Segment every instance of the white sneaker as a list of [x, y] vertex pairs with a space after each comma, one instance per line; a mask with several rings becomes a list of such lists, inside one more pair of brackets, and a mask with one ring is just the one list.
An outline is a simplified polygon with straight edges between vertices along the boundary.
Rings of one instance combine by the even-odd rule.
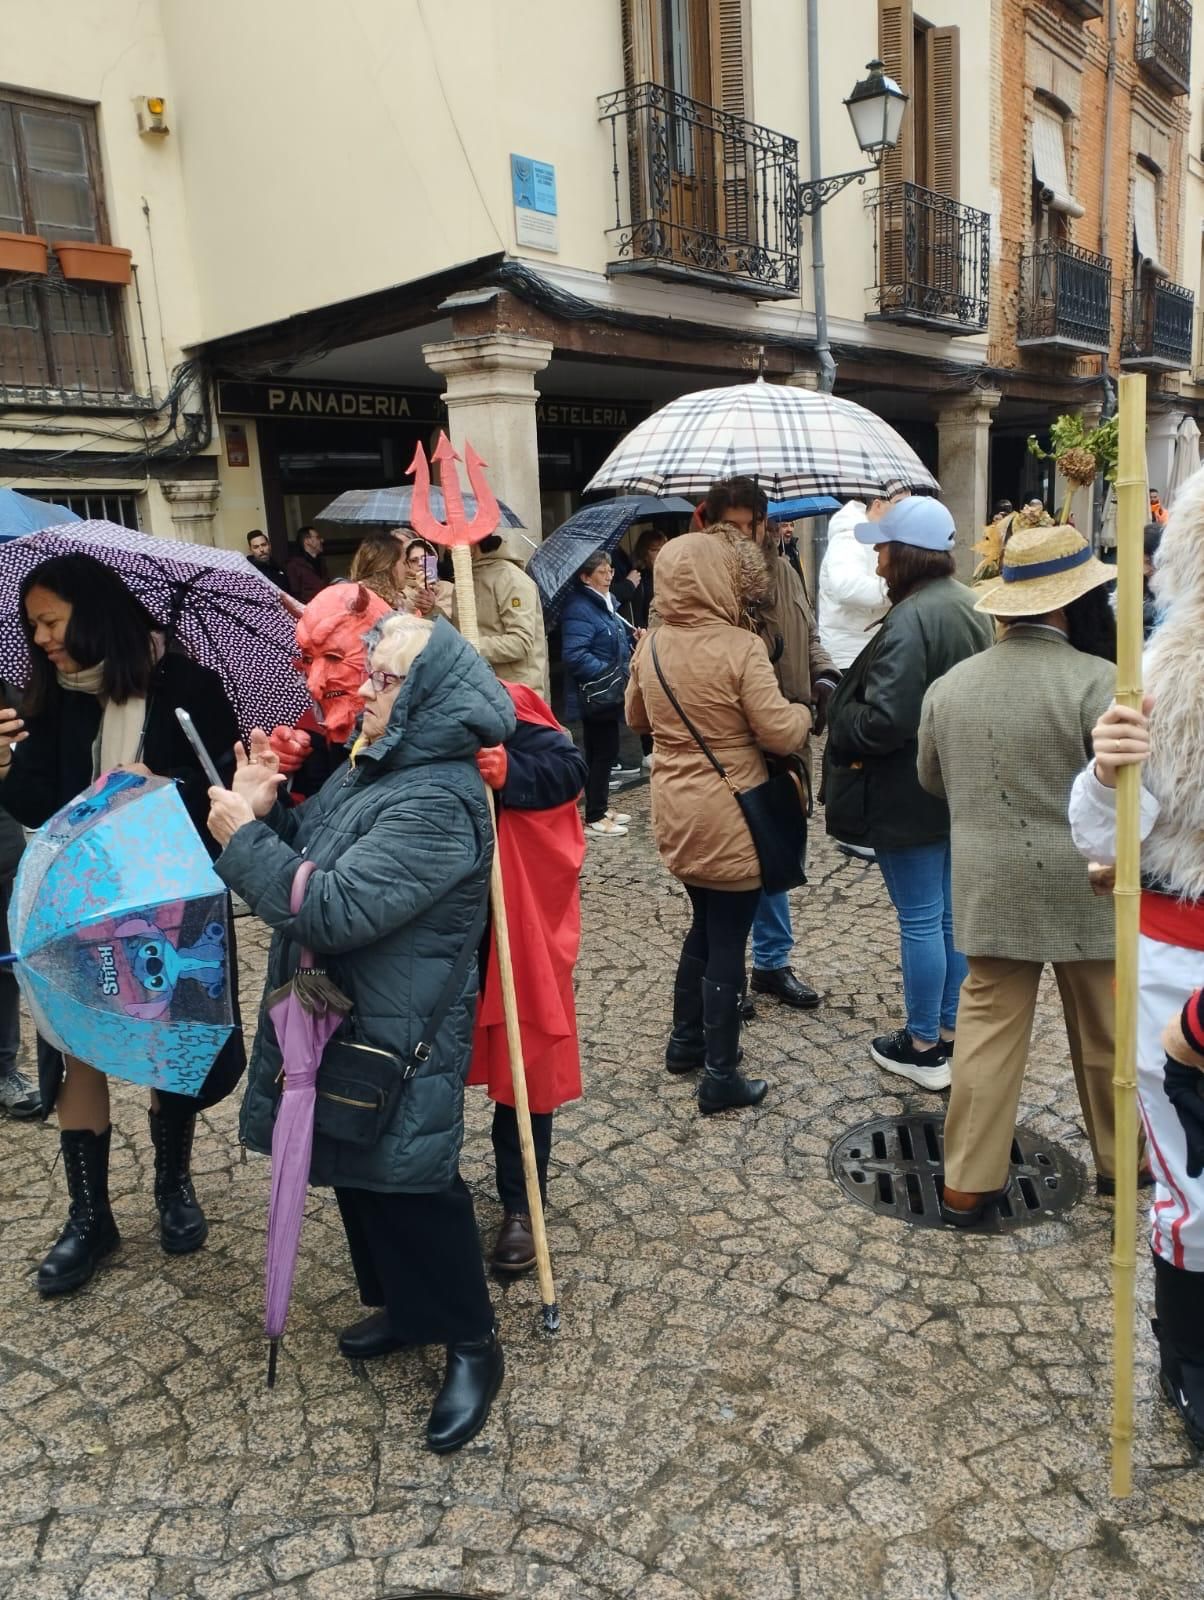
[[627, 827], [617, 823], [608, 816], [586, 825], [586, 831], [594, 834], [606, 836], [625, 836], [628, 831]]
[[632, 818], [630, 814], [618, 812], [612, 809], [606, 813], [607, 818], [618, 825], [625, 827], [630, 824]]
[[654, 757], [652, 752], [642, 757], [641, 765], [642, 769], [649, 772], [652, 770]]
[[0, 1077], [0, 1108], [14, 1118], [20, 1120], [30, 1119], [41, 1114], [41, 1099], [39, 1091], [17, 1069]]

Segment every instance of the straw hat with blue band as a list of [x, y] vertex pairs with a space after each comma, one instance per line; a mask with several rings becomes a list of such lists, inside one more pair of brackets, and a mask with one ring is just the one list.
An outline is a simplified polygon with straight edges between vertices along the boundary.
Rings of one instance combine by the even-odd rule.
[[985, 591], [975, 609], [999, 617], [1033, 617], [1059, 610], [1091, 590], [1115, 579], [1115, 570], [1096, 558], [1088, 542], [1068, 523], [1016, 529], [1008, 540], [1003, 551], [1000, 580]]

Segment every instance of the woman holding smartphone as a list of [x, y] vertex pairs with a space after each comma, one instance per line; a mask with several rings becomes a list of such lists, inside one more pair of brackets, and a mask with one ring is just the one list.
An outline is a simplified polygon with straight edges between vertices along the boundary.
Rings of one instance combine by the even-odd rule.
[[[21, 588], [20, 621], [28, 643], [31, 671], [21, 710], [0, 708], [0, 804], [24, 825], [37, 828], [105, 771], [124, 770], [174, 779], [199, 834], [214, 851], [206, 831], [209, 781], [176, 718], [177, 709], [188, 710], [203, 744], [221, 769], [232, 772], [236, 719], [218, 675], [167, 646], [147, 611], [110, 568], [85, 553], [51, 558], [30, 572]], [[43, 1115], [57, 1110], [70, 1207], [65, 1227], [38, 1270], [37, 1289], [47, 1297], [81, 1288], [121, 1241], [108, 1198], [110, 1130], [108, 1080], [88, 1063], [62, 1055], [39, 1038], [38, 1061]], [[198, 1098], [152, 1091], [148, 1120], [155, 1153], [155, 1195], [162, 1248], [170, 1254], [188, 1254], [203, 1245], [209, 1227], [193, 1190], [190, 1163], [197, 1112], [218, 1102], [235, 1087], [246, 1065], [240, 1028], [224, 1045]], [[227, 945], [235, 971], [232, 924], [227, 917]]]
[[435, 547], [423, 538], [413, 535], [410, 530], [399, 530], [405, 535], [404, 560], [403, 608], [426, 618], [441, 614], [451, 620], [454, 586], [439, 578], [439, 558]]

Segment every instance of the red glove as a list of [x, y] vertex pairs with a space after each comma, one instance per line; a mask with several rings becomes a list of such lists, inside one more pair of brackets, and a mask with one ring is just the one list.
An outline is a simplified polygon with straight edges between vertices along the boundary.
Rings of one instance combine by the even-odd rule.
[[293, 775], [299, 770], [312, 748], [310, 735], [302, 730], [280, 725], [269, 734], [269, 744], [278, 759], [280, 771], [288, 775]]
[[494, 790], [501, 790], [505, 785], [508, 769], [508, 755], [503, 745], [479, 749], [476, 758], [476, 762], [482, 777], [488, 786]]

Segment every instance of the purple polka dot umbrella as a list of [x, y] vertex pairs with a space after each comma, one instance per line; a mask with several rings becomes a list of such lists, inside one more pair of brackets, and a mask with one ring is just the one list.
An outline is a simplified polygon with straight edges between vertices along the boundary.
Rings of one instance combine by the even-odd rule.
[[0, 544], [0, 677], [23, 686], [29, 679], [29, 655], [19, 617], [20, 591], [27, 574], [51, 557], [86, 553], [114, 571], [147, 609], [173, 645], [221, 676], [244, 737], [255, 726], [269, 730], [280, 724], [294, 725], [311, 703], [303, 679], [295, 668], [295, 623], [279, 591], [239, 552], [153, 537], [105, 521], [79, 521]]

